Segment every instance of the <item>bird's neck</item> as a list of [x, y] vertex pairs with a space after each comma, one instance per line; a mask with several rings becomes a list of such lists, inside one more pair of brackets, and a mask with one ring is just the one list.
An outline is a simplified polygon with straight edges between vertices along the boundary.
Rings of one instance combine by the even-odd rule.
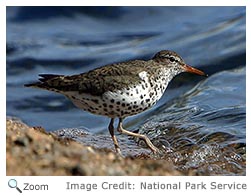
[[172, 79], [177, 75], [181, 72], [180, 71], [173, 69], [175, 70], [171, 70], [167, 68], [164, 67], [160, 69], [159, 72], [159, 76], [157, 77], [161, 77], [160, 78], [166, 85], [167, 86]]

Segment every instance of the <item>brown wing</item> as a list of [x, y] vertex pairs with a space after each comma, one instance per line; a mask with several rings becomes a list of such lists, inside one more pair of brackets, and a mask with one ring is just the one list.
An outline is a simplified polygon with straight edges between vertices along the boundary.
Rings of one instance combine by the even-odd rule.
[[129, 61], [125, 63], [112, 64], [95, 69], [86, 73], [76, 75], [68, 76], [58, 75], [44, 74], [38, 75], [43, 78], [38, 79], [42, 82], [25, 85], [28, 86], [40, 88], [49, 90], [53, 90], [58, 92], [67, 91], [78, 91], [81, 93], [88, 93], [94, 95], [102, 95], [106, 91], [113, 91], [125, 88], [131, 85], [134, 85], [140, 82], [140, 79], [138, 75], [142, 70], [138, 65], [144, 61], [134, 60], [136, 61]]
[[[101, 95], [106, 91], [111, 91], [120, 90], [129, 86], [139, 83], [140, 81], [139, 75], [138, 75], [141, 70], [137, 65], [138, 65], [139, 61], [130, 61], [126, 63], [114, 64], [102, 67], [80, 75], [75, 77], [79, 77], [79, 81], [77, 83], [79, 91], [85, 93], [89, 93], [93, 95]], [[74, 77], [76, 76], [72, 76], [70, 77]]]

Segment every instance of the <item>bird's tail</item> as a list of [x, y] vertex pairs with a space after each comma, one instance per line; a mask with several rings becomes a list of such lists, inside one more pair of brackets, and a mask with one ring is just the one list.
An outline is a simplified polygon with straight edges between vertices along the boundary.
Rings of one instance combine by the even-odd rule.
[[32, 83], [26, 84], [24, 84], [25, 87], [29, 87], [45, 89], [47, 90], [59, 92], [59, 88], [58, 90], [57, 87], [59, 83], [59, 81], [61, 81], [62, 80], [64, 76], [62, 75], [46, 74], [40, 74], [39, 82]]

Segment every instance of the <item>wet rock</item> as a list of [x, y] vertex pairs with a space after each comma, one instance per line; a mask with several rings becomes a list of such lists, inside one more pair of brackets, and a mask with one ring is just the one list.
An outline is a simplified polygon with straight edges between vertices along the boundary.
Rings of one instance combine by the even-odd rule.
[[[125, 157], [123, 158], [115, 154], [112, 150], [105, 148], [97, 148], [81, 144], [68, 138], [64, 139], [59, 137], [55, 134], [46, 132], [42, 127], [30, 127], [17, 119], [11, 118], [7, 118], [6, 123], [6, 132], [7, 136], [6, 141], [6, 151], [7, 171], [7, 175], [40, 175], [44, 176], [51, 175], [113, 175], [186, 175], [189, 173], [182, 173], [176, 170], [171, 162], [166, 160], [153, 160], [149, 154], [139, 154], [136, 156]], [[85, 137], [84, 136], [81, 132], [81, 137]]]

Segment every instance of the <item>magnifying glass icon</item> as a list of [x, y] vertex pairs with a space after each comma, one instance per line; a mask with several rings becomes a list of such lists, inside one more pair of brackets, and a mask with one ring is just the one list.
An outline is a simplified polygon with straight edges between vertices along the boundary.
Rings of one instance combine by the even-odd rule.
[[8, 182], [8, 186], [11, 188], [16, 188], [21, 194], [22, 192], [17, 186], [17, 181], [14, 179], [10, 179]]

